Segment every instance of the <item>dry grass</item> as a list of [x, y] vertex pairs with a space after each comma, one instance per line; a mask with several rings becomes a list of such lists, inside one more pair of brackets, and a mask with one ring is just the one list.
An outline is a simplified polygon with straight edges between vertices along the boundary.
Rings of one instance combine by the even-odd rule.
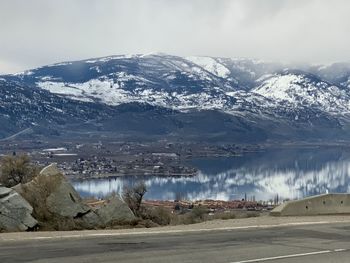
[[58, 174], [54, 176], [48, 176], [40, 175], [36, 177], [29, 183], [22, 186], [22, 191], [20, 194], [32, 205], [33, 209], [33, 215], [38, 221], [40, 230], [62, 230], [85, 229], [84, 225], [80, 222], [71, 218], [62, 217], [57, 215], [52, 214], [48, 209], [46, 201], [50, 194], [55, 191], [60, 184], [64, 177], [62, 174]]
[[42, 221], [48, 221], [53, 220], [53, 216], [48, 210], [46, 203], [46, 201], [50, 194], [55, 191], [60, 184], [63, 179], [63, 175], [49, 176], [45, 176], [42, 175], [38, 176], [29, 183], [22, 186], [23, 191], [21, 194], [33, 207], [33, 215], [37, 220]]
[[212, 220], [220, 220], [239, 219], [244, 218], [257, 217], [261, 215], [261, 213], [256, 211], [237, 210], [233, 210], [217, 211], [213, 213], [213, 211], [204, 206], [199, 206], [194, 207], [193, 209], [184, 210], [176, 212], [172, 212], [172, 210], [167, 207], [157, 206], [156, 207], [148, 206], [146, 207], [142, 206], [142, 217], [140, 217], [140, 222], [138, 222], [137, 226], [144, 225], [147, 227], [153, 226], [176, 225], [183, 225], [199, 223]]
[[7, 187], [12, 187], [20, 183], [26, 183], [30, 181], [39, 174], [39, 167], [33, 166], [30, 162], [30, 158], [26, 155], [21, 155], [19, 156], [4, 156], [1, 160], [0, 183]]
[[156, 224], [161, 226], [168, 225], [170, 224], [172, 219], [172, 215], [168, 208], [167, 209], [163, 207], [155, 207], [153, 208], [145, 208], [143, 209], [142, 218], [145, 220], [150, 220]]

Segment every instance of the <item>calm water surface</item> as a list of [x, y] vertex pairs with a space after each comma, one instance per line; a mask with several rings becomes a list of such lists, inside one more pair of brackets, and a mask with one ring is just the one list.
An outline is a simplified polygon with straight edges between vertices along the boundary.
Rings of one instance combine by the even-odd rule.
[[298, 198], [315, 194], [337, 192], [349, 192], [350, 172], [350, 149], [344, 148], [314, 147], [316, 148], [288, 149], [270, 150], [258, 153], [250, 153], [240, 157], [200, 158], [188, 162], [199, 169], [199, 175], [191, 178], [182, 177], [178, 178], [168, 178], [152, 176], [134, 177], [127, 177], [112, 179], [98, 179], [79, 181], [74, 181], [73, 185], [82, 196], [103, 197], [113, 192], [121, 193], [124, 186], [133, 184], [140, 180], [144, 180], [148, 188], [146, 199], [172, 200], [181, 197], [189, 200], [204, 199], [212, 199], [223, 200], [242, 199], [246, 194], [247, 198], [254, 198], [257, 200], [271, 200], [278, 194], [280, 198]]

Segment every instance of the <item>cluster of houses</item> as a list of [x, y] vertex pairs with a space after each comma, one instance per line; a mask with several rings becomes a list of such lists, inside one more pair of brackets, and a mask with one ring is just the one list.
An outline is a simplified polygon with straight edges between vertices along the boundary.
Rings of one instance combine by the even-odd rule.
[[[82, 157], [75, 159], [70, 158], [66, 159], [58, 159], [58, 167], [68, 176], [72, 178], [99, 178], [128, 175], [146, 175], [169, 176], [193, 176], [197, 174], [197, 169], [181, 164], [179, 155], [175, 153], [141, 153], [131, 158], [123, 159], [93, 155], [89, 157], [83, 158]], [[49, 156], [51, 156], [52, 152], [48, 152]], [[57, 153], [54, 157], [58, 157]]]

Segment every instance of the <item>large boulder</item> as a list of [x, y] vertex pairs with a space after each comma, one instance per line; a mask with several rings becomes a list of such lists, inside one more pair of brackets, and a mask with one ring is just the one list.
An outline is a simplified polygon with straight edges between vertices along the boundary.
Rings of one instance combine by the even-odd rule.
[[123, 200], [118, 197], [113, 197], [108, 200], [101, 205], [97, 207], [95, 207], [90, 211], [82, 216], [78, 218], [76, 218], [84, 228], [92, 229], [99, 228], [104, 228], [110, 226], [121, 224], [128, 224], [133, 223], [136, 218], [134, 214]]
[[12, 189], [0, 186], [0, 231], [25, 231], [34, 228], [38, 223], [32, 216], [33, 209], [31, 205], [20, 195], [16, 191]]
[[133, 213], [126, 203], [120, 198], [116, 196], [108, 200], [107, 201], [106, 203], [96, 210], [96, 214], [97, 214], [101, 221], [102, 225], [106, 226], [112, 223], [125, 223], [130, 222], [136, 219], [135, 215]]
[[92, 209], [83, 202], [80, 196], [73, 187], [68, 181], [62, 174], [55, 163], [54, 163], [42, 169], [39, 176], [53, 177], [60, 178], [58, 185], [54, 189], [49, 195], [46, 200], [46, 204], [48, 209], [51, 213], [65, 217], [71, 217], [73, 218], [81, 216], [89, 212]]
[[51, 213], [59, 215], [65, 217], [73, 217], [73, 218], [81, 216], [89, 212], [92, 209], [88, 205], [84, 204], [80, 196], [72, 186], [65, 178], [64, 178], [54, 191], [47, 197], [46, 204], [48, 209]]
[[78, 218], [75, 218], [75, 222], [76, 220], [83, 228], [90, 229], [96, 229], [105, 227], [105, 226], [101, 220], [101, 218], [97, 215], [96, 211], [92, 210]]
[[31, 181], [23, 185], [18, 185], [14, 187], [34, 208], [35, 215], [40, 222], [65, 222], [67, 219], [74, 223], [76, 227], [92, 229], [95, 228], [106, 227], [112, 224], [123, 223], [128, 223], [137, 219], [125, 202], [120, 197], [113, 197], [100, 206], [93, 208], [83, 202], [80, 196], [66, 178], [59, 170], [55, 164], [51, 164], [43, 169], [38, 176]]
[[[43, 169], [38, 176], [31, 181], [23, 185], [14, 187], [30, 202], [35, 202], [39, 201], [42, 202], [41, 206], [45, 206], [48, 212], [55, 216], [67, 217], [72, 218], [79, 217], [89, 212], [91, 208], [83, 202], [80, 196], [61, 172], [57, 168], [56, 164], [51, 164]], [[32, 206], [38, 205], [33, 203]]]

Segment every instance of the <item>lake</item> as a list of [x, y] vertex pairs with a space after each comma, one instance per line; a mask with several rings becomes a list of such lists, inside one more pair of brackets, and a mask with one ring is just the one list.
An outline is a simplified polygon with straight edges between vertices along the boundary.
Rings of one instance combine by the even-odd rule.
[[73, 181], [74, 188], [83, 196], [105, 197], [113, 192], [121, 193], [125, 185], [131, 185], [141, 180], [146, 183], [148, 191], [145, 197], [146, 199], [173, 200], [180, 197], [189, 200], [207, 199], [226, 200], [242, 199], [243, 198], [268, 201], [273, 199], [278, 195], [280, 199], [294, 199], [316, 194], [339, 192], [349, 192], [350, 162], [350, 148], [332, 147], [315, 147], [311, 148], [274, 149], [256, 153], [248, 153], [238, 157], [198, 158], [187, 162], [198, 168], [199, 172], [198, 176], [188, 178], [184, 177], [171, 178], [152, 176], [132, 177], [124, 177], [112, 179], [96, 179], [80, 181]]

